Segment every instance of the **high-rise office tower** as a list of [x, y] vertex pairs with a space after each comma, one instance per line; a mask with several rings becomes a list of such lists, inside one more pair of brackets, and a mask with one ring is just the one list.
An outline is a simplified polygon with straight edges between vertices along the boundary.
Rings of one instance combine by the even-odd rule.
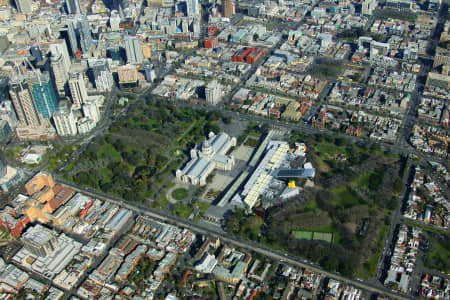
[[2, 101], [0, 104], [0, 119], [5, 121], [8, 122], [9, 126], [14, 129], [15, 128], [16, 128], [18, 124], [18, 120], [14, 109], [13, 103], [11, 101], [5, 100], [7, 101]]
[[66, 0], [66, 2], [67, 10], [68, 14], [82, 14], [79, 0]]
[[110, 46], [112, 47], [108, 47], [106, 53], [108, 58], [110, 58], [114, 61], [120, 61], [123, 57], [124, 56], [123, 53], [124, 52], [122, 47], [116, 46]]
[[95, 125], [94, 121], [89, 118], [85, 117], [79, 119], [77, 123], [78, 133], [81, 134], [85, 134], [87, 133], [95, 127]]
[[3, 152], [3, 151], [0, 150], [0, 178], [4, 177], [6, 175], [7, 169], [7, 164], [5, 156]]
[[221, 87], [219, 83], [215, 80], [213, 80], [207, 85], [205, 89], [206, 101], [208, 104], [215, 105], [220, 101], [221, 97]]
[[44, 73], [39, 76], [32, 77], [30, 81], [31, 93], [38, 112], [43, 118], [50, 119], [53, 114], [57, 111], [58, 107], [58, 100], [54, 84], [51, 79], [49, 73]]
[[127, 65], [129, 64], [118, 67], [117, 71], [118, 71], [119, 82], [122, 83], [130, 83], [137, 82], [138, 80], [138, 76], [137, 67], [133, 65]]
[[61, 39], [60, 39], [58, 40], [57, 40], [51, 44], [50, 45], [50, 49], [52, 57], [56, 57], [61, 56], [62, 61], [64, 68], [66, 72], [69, 72], [71, 66], [71, 62], [67, 46], [65, 40]]
[[120, 30], [120, 23], [121, 19], [119, 13], [115, 10], [114, 9], [111, 13], [110, 19], [109, 20], [110, 26], [113, 31], [117, 31]]
[[377, 1], [375, 0], [364, 0], [362, 4], [362, 14], [365, 16], [371, 16], [373, 11], [377, 6]]
[[0, 34], [0, 54], [2, 53], [9, 47], [10, 43], [6, 34]]
[[46, 256], [51, 254], [57, 248], [58, 244], [56, 234], [52, 231], [39, 224], [29, 228], [22, 236], [22, 240], [25, 248], [31, 253], [36, 256], [46, 257]]
[[89, 67], [89, 73], [91, 80], [95, 85], [98, 91], [108, 91], [112, 89], [114, 83], [112, 75], [109, 68], [108, 62], [104, 59], [94, 59], [88, 61]]
[[73, 109], [80, 109], [82, 104], [86, 101], [87, 97], [87, 94], [85, 82], [82, 73], [77, 73], [75, 74], [71, 74], [69, 77], [69, 89], [72, 97]]
[[30, 85], [27, 81], [22, 78], [13, 78], [10, 83], [10, 94], [19, 123], [20, 126], [39, 127], [41, 124], [40, 116], [39, 116], [37, 108], [33, 100], [32, 95], [30, 89]]
[[82, 106], [83, 113], [84, 117], [91, 119], [94, 123], [95, 125], [100, 119], [100, 112], [97, 104], [95, 100], [87, 100]]
[[78, 18], [78, 22], [77, 26], [79, 33], [80, 43], [83, 53], [87, 53], [90, 51], [92, 44], [92, 40], [91, 29], [87, 18], [84, 14]]
[[141, 64], [144, 60], [142, 48], [140, 40], [137, 37], [127, 36], [124, 38], [125, 48], [126, 52], [127, 62], [133, 64]]
[[60, 95], [65, 93], [65, 85], [69, 77], [69, 74], [65, 67], [62, 56], [58, 55], [59, 56], [52, 56], [51, 59], [51, 65], [54, 78], [56, 87]]
[[187, 14], [187, 16], [191, 17], [200, 15], [199, 5], [198, 0], [186, 0]]
[[231, 18], [233, 15], [233, 5], [232, 0], [224, 0], [223, 5], [223, 16], [227, 18]]
[[78, 45], [75, 31], [75, 27], [72, 21], [70, 19], [65, 26], [64, 28], [60, 29], [60, 32], [61, 36], [66, 42], [67, 47], [71, 56], [74, 56], [77, 51], [78, 47]]
[[3, 99], [8, 99], [9, 97], [9, 84], [10, 78], [6, 76], [0, 76], [0, 101]]
[[145, 78], [147, 82], [153, 82], [156, 78], [156, 74], [154, 69], [153, 64], [152, 64], [147, 61], [144, 65]]
[[16, 6], [19, 13], [26, 14], [30, 14], [32, 11], [32, 1], [30, 0], [15, 0]]
[[58, 111], [54, 113], [53, 118], [58, 135], [63, 136], [72, 136], [77, 134], [77, 127], [75, 118], [72, 112], [71, 104], [66, 103], [62, 105], [61, 104]]
[[42, 62], [43, 60], [42, 52], [41, 51], [39, 45], [35, 45], [30, 48], [30, 52], [32, 56], [36, 59], [36, 62]]

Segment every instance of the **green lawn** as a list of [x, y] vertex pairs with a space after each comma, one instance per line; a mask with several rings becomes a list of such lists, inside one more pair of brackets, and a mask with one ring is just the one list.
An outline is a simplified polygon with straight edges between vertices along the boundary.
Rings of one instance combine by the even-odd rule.
[[295, 239], [299, 239], [299, 240], [303, 239], [308, 240], [312, 240], [313, 232], [311, 231], [295, 231], [293, 232]]
[[111, 182], [113, 175], [113, 174], [112, 170], [111, 170], [107, 168], [102, 168], [101, 171], [101, 173], [103, 177], [103, 181], [106, 183], [107, 183]]
[[450, 237], [443, 235], [434, 235], [430, 239], [429, 250], [427, 254], [426, 253], [425, 264], [426, 266], [433, 269], [436, 269], [442, 272], [449, 273], [450, 271]]
[[362, 187], [362, 186], [366, 187], [370, 190], [376, 192], [374, 191], [378, 191], [382, 183], [384, 174], [384, 170], [380, 169], [360, 176], [351, 182], [356, 186]]
[[317, 204], [316, 200], [313, 200], [309, 202], [307, 206], [304, 207], [303, 211], [306, 212], [319, 210], [318, 204]]
[[109, 157], [119, 161], [121, 160], [121, 156], [119, 152], [115, 150], [115, 148], [110, 144], [105, 144], [100, 150], [98, 154], [99, 154], [100, 157]]
[[176, 145], [183, 144], [182, 141], [185, 141], [190, 138], [190, 134], [195, 128], [199, 126], [203, 126], [205, 122], [205, 118], [201, 118], [197, 120], [194, 125], [186, 125], [186, 129], [189, 129], [173, 143]]
[[293, 234], [295, 239], [302, 240], [302, 239], [307, 240], [320, 240], [325, 241], [330, 243], [333, 242], [333, 232], [328, 232], [308, 231], [294, 231]]
[[[333, 234], [333, 243], [334, 243], [338, 244], [340, 240], [340, 236], [338, 232], [336, 231], [335, 226], [332, 222], [331, 224], [313, 229], [314, 232], [317, 233], [329, 233]], [[314, 239], [316, 239], [315, 236]]]
[[193, 207], [190, 205], [185, 205], [180, 203], [176, 203], [178, 204], [175, 204], [175, 212], [174, 210], [175, 215], [181, 216], [182, 217], [186, 219], [190, 216], [193, 211]]
[[259, 145], [259, 140], [257, 139], [252, 138], [248, 138], [245, 143], [245, 145], [255, 148]]
[[313, 237], [314, 240], [320, 240], [325, 241], [331, 243], [333, 242], [333, 233], [326, 233], [318, 232], [314, 232]]
[[332, 143], [324, 142], [323, 143], [319, 143], [315, 148], [315, 151], [321, 152], [321, 153], [330, 155], [331, 157], [336, 153], [345, 152], [345, 148], [343, 147], [339, 147]]
[[172, 192], [172, 197], [177, 200], [180, 201], [185, 199], [189, 194], [188, 190], [184, 188], [178, 188], [173, 191]]
[[5, 151], [5, 155], [7, 159], [12, 160], [17, 160], [19, 157], [20, 152], [22, 151], [22, 147], [17, 146], [12, 148], [7, 148]]
[[368, 186], [369, 184], [369, 180], [372, 173], [367, 173], [353, 180], [352, 183], [353, 184], [357, 186]]
[[363, 266], [364, 268], [365, 273], [370, 277], [374, 277], [376, 273], [379, 260], [382, 253], [385, 238], [389, 228], [389, 225], [382, 225], [377, 241], [375, 253], [365, 262]]
[[205, 211], [211, 206], [210, 204], [205, 202], [200, 201], [196, 201], [198, 202], [195, 202], [195, 206], [198, 207], [199, 210], [204, 212]]
[[159, 210], [163, 209], [169, 205], [169, 202], [166, 197], [165, 194], [162, 194], [159, 199], [156, 199], [152, 202], [151, 207]]
[[174, 149], [173, 149], [169, 152], [170, 156], [176, 157], [179, 158], [184, 156], [184, 149], [180, 148], [176, 148]]
[[341, 186], [341, 187], [334, 189], [333, 192], [336, 195], [336, 199], [334, 204], [339, 207], [345, 208], [349, 208], [360, 204], [363, 204], [363, 199], [362, 199], [353, 191], [347, 186]]

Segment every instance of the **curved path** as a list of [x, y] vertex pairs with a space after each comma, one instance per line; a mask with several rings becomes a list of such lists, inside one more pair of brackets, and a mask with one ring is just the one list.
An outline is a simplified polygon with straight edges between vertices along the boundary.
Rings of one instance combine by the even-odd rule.
[[[168, 190], [166, 193], [166, 197], [169, 202], [173, 204], [177, 203], [178, 202], [183, 201], [191, 197], [191, 192], [188, 185], [179, 183], [175, 181], [175, 185], [169, 189]], [[172, 196], [172, 192], [179, 188], [183, 188], [187, 190], [188, 191], [188, 195], [185, 199], [181, 200], [177, 200]]]

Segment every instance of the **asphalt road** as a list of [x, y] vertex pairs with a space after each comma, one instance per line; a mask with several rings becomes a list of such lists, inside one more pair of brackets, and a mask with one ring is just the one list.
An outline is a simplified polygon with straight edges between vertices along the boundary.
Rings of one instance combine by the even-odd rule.
[[185, 228], [197, 233], [213, 237], [217, 237], [225, 242], [247, 250], [256, 252], [278, 261], [287, 263], [295, 266], [307, 268], [315, 272], [319, 272], [325, 276], [338, 280], [373, 293], [381, 293], [395, 299], [413, 299], [411, 296], [393, 292], [381, 285], [372, 283], [359, 281], [350, 279], [338, 274], [326, 271], [321, 268], [316, 264], [307, 261], [267, 247], [254, 242], [238, 239], [218, 229], [216, 230], [212, 227], [199, 224], [174, 216], [169, 215], [162, 212], [138, 205], [134, 205], [127, 203], [122, 199], [117, 197], [113, 197], [90, 188], [84, 188], [76, 186], [71, 183], [55, 177], [55, 181], [74, 190], [96, 198], [116, 204], [131, 210], [137, 215], [147, 216]]
[[[328, 277], [333, 278], [372, 292], [381, 292], [393, 298], [407, 299], [412, 297], [394, 293], [377, 282], [362, 282], [349, 279], [337, 274], [325, 271], [314, 264], [299, 258], [288, 255], [253, 242], [240, 240], [227, 234], [222, 231], [211, 228], [144, 207], [130, 205], [119, 198], [115, 198], [89, 188], [79, 188], [68, 182], [58, 180], [74, 189], [128, 208], [132, 210], [137, 214], [145, 215], [181, 226], [202, 234], [219, 237], [226, 242], [249, 250], [258, 252], [275, 260], [284, 261], [296, 266], [305, 267], [323, 274]], [[286, 39], [282, 39], [270, 49], [265, 57], [257, 62], [251, 69], [224, 99], [218, 106], [199, 106], [184, 102], [177, 102], [177, 106], [195, 109], [203, 109], [209, 111], [220, 109], [224, 116], [254, 122], [267, 123], [273, 128], [292, 130], [299, 130], [311, 134], [321, 134], [325, 133], [355, 141], [368, 141], [364, 138], [353, 137], [340, 133], [315, 128], [303, 123], [292, 123], [226, 110], [224, 103], [228, 103], [234, 93], [240, 89], [259, 66], [264, 62], [266, 57], [281, 46]], [[419, 93], [423, 88], [423, 82], [417, 82], [417, 90], [412, 93], [410, 103], [398, 138], [395, 144], [383, 144], [384, 147], [392, 152], [400, 154], [415, 154], [425, 159], [443, 162], [440, 158], [418, 152], [408, 145], [408, 139], [415, 120], [415, 114], [419, 99]], [[79, 156], [87, 147], [91, 139], [106, 132], [113, 121], [113, 117], [111, 109], [111, 103], [116, 100], [119, 91], [115, 88], [110, 94], [110, 98], [100, 121], [95, 129], [86, 136], [77, 137], [73, 139], [65, 139], [65, 143], [72, 144], [82, 143], [83, 145], [72, 155], [71, 160]], [[388, 234], [377, 274], [380, 275], [395, 238], [394, 233], [396, 226], [401, 222], [407, 221], [427, 227], [431, 226], [418, 221], [406, 219], [401, 216], [400, 208], [395, 211], [391, 221], [391, 227]], [[128, 106], [123, 116], [126, 116], [130, 107], [139, 105], [140, 101], [146, 100], [157, 85], [153, 85], [138, 96], [135, 102]], [[174, 72], [179, 63], [175, 63], [158, 75], [161, 78]], [[320, 94], [320, 99], [326, 97], [333, 83], [329, 81], [324, 91]], [[55, 171], [61, 171], [71, 161], [65, 161]], [[32, 171], [40, 171], [47, 167], [46, 163]], [[424, 64], [419, 77], [427, 73]], [[314, 106], [307, 117], [316, 111], [319, 106]], [[180, 61], [184, 60], [190, 54], [184, 54]], [[407, 193], [401, 197], [407, 197]], [[433, 227], [432, 229], [441, 229]]]

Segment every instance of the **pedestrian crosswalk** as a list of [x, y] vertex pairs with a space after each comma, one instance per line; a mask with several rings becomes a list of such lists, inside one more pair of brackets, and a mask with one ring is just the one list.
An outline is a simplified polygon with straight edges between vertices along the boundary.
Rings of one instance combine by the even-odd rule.
[[286, 129], [272, 129], [273, 133], [274, 136], [278, 136], [281, 137], [285, 135], [286, 133]]

